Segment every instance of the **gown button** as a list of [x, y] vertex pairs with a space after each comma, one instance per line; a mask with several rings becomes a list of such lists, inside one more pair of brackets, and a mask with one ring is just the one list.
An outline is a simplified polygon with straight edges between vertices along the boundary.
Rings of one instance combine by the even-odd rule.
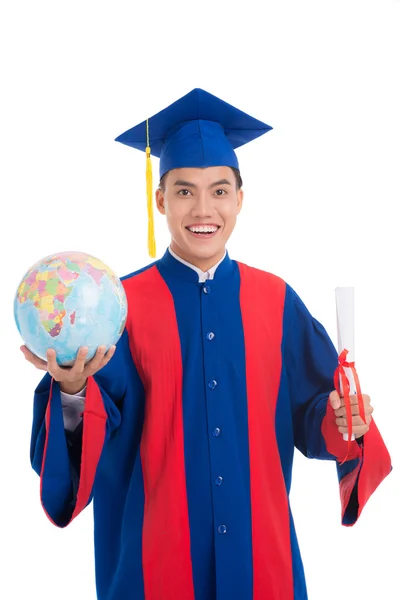
[[220, 525], [218, 528], [218, 532], [221, 534], [225, 534], [227, 531], [227, 527], [224, 525]]

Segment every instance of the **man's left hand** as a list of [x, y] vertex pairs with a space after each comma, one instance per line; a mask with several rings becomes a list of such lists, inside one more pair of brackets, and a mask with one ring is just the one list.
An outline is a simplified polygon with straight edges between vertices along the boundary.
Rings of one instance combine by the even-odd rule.
[[[359, 412], [358, 399], [356, 395], [351, 395], [350, 397], [352, 417], [352, 431], [356, 438], [360, 438], [368, 432], [372, 417], [371, 416], [374, 409], [371, 404], [371, 400], [369, 396], [365, 394], [362, 394], [366, 420], [366, 424], [362, 419]], [[332, 391], [329, 397], [329, 400], [336, 416], [336, 422], [339, 432], [342, 434], [348, 433], [346, 410], [344, 403], [344, 398], [340, 397], [336, 391]]]

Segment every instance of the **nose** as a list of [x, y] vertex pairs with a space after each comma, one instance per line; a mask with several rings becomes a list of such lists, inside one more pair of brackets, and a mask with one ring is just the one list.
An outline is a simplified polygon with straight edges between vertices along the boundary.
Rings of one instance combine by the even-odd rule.
[[199, 192], [196, 197], [196, 201], [192, 209], [192, 213], [193, 217], [202, 218], [211, 217], [214, 212], [214, 208], [213, 199], [208, 192], [209, 191], [204, 190]]

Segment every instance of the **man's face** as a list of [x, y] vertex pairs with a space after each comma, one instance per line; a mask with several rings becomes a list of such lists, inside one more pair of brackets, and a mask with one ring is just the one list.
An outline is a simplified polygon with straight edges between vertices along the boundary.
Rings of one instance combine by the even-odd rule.
[[237, 216], [241, 209], [243, 197], [243, 191], [237, 189], [235, 175], [230, 167], [210, 167], [208, 168], [184, 168], [171, 170], [165, 177], [165, 189], [156, 191], [156, 198], [158, 210], [165, 215], [172, 239], [171, 244], [172, 249], [182, 258], [204, 270], [209, 268], [222, 257], [225, 251], [225, 246], [236, 224]]

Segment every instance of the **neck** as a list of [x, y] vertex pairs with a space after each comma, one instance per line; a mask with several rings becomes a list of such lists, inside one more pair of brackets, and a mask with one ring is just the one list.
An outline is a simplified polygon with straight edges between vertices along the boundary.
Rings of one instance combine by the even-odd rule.
[[225, 252], [225, 247], [218, 253], [213, 256], [205, 258], [199, 257], [189, 254], [184, 253], [172, 240], [170, 247], [175, 254], [187, 262], [188, 262], [198, 268], [202, 271], [205, 272], [219, 262], [224, 256]]

